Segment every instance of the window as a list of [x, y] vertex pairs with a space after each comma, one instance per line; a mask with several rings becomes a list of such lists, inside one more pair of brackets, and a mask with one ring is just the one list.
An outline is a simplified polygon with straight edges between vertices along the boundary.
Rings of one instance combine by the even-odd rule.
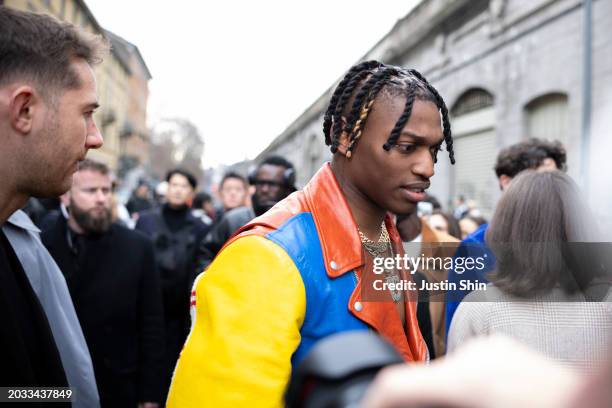
[[551, 93], [536, 98], [527, 104], [525, 108], [526, 114], [526, 131], [527, 137], [533, 137], [552, 140], [558, 140], [566, 147], [569, 141], [568, 122], [568, 98], [566, 94], [560, 93]]
[[451, 114], [454, 116], [459, 116], [482, 109], [493, 106], [494, 100], [492, 95], [488, 92], [482, 89], [475, 88], [467, 91], [460, 97], [451, 110]]
[[469, 201], [473, 202], [476, 208], [488, 219], [493, 212], [494, 194], [497, 188], [497, 183], [493, 169], [496, 154], [495, 117], [493, 104], [494, 98], [492, 94], [480, 88], [473, 88], [463, 93], [451, 110], [451, 121], [453, 129], [454, 145], [456, 164], [453, 168], [453, 181], [451, 185], [451, 195], [455, 197], [462, 195]]

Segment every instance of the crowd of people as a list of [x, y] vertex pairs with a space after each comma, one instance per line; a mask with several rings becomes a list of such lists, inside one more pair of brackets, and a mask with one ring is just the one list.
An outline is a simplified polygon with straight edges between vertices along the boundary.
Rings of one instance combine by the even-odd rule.
[[[0, 169], [4, 181], [0, 187], [0, 360], [0, 385], [20, 387], [69, 387], [75, 392], [67, 407], [184, 408], [206, 406], [280, 406], [292, 371], [327, 336], [352, 331], [373, 331], [391, 344], [407, 364], [383, 371], [365, 397], [364, 407], [390, 407], [411, 404], [455, 406], [611, 406], [612, 396], [604, 384], [612, 379], [612, 296], [610, 290], [611, 254], [577, 185], [566, 173], [566, 151], [559, 142], [529, 138], [500, 150], [494, 169], [502, 194], [490, 222], [462, 195], [447, 209], [427, 193], [440, 151], [445, 150], [452, 165], [455, 161], [450, 119], [444, 99], [419, 71], [371, 61], [361, 62], [350, 69], [336, 87], [323, 118], [323, 135], [333, 155], [301, 190], [296, 188], [296, 168], [282, 156], [263, 158], [248, 175], [226, 172], [216, 194], [199, 190], [196, 176], [182, 169], [168, 169], [166, 190], [155, 196], [146, 180], [141, 181], [124, 207], [114, 198], [112, 173], [105, 164], [85, 158], [88, 150], [99, 148], [104, 141], [92, 116], [98, 104], [93, 68], [109, 49], [103, 39], [47, 16], [0, 8]], [[391, 260], [405, 256], [448, 261], [401, 266], [385, 262], [380, 274], [374, 268], [380, 258]], [[481, 260], [480, 268], [466, 268], [468, 259]], [[417, 290], [398, 288], [402, 282], [416, 283]], [[372, 290], [375, 279], [385, 283], [384, 290]]]
[[[28, 223], [29, 228], [41, 231], [40, 239], [53, 259], [46, 258], [45, 265], [66, 281], [69, 294], [63, 292], [62, 296], [72, 301], [90, 353], [102, 407], [134, 406], [139, 401], [164, 401], [177, 360], [190, 328], [190, 294], [195, 277], [205, 269], [235, 230], [269, 209], [295, 189], [292, 164], [278, 156], [271, 156], [260, 164], [248, 179], [231, 171], [223, 177], [219, 189], [220, 209], [216, 209], [209, 194], [198, 191], [196, 177], [183, 169], [171, 169], [166, 176], [167, 190], [163, 197], [152, 197], [147, 182], [140, 182], [126, 206], [129, 217], [121, 219], [113, 193], [112, 174], [105, 164], [87, 159], [80, 162], [69, 191], [62, 195], [55, 208], [46, 209], [37, 199], [30, 198], [28, 207], [16, 212], [7, 222], [11, 224]], [[89, 394], [92, 389], [94, 373], [89, 372]], [[90, 404], [94, 397], [89, 395], [83, 400]], [[254, 189], [252, 196], [248, 193], [250, 184]], [[16, 244], [19, 249], [26, 244]]]

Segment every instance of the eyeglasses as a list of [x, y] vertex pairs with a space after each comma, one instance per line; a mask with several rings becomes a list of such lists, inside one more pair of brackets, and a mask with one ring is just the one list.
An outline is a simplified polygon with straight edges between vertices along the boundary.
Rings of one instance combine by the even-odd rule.
[[254, 181], [254, 185], [261, 187], [265, 186], [281, 188], [285, 186], [286, 185], [282, 182], [271, 180], [260, 180], [258, 179]]

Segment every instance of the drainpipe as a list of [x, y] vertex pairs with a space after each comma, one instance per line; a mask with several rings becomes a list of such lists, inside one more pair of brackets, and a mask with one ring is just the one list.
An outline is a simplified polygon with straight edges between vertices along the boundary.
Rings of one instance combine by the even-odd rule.
[[583, 0], [584, 11], [583, 24], [583, 66], [582, 89], [582, 127], [581, 172], [582, 186], [585, 196], [588, 197], [589, 191], [589, 166], [591, 134], [592, 95], [592, 0]]

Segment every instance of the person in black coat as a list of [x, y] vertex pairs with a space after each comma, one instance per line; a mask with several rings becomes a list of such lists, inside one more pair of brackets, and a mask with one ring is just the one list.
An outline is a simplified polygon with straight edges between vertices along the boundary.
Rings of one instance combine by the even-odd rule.
[[153, 204], [152, 200], [150, 197], [150, 191], [149, 186], [145, 180], [140, 180], [137, 187], [136, 187], [126, 205], [126, 208], [133, 219], [138, 219], [139, 214], [152, 208]]
[[164, 360], [164, 397], [169, 387], [172, 374], [190, 327], [189, 307], [192, 285], [195, 278], [195, 254], [197, 246], [209, 229], [201, 220], [193, 215], [189, 206], [197, 185], [195, 177], [188, 172], [180, 169], [174, 169], [167, 173], [168, 190], [166, 196], [166, 203], [160, 208], [141, 213], [135, 228], [143, 232], [153, 240], [157, 265], [161, 276], [164, 313], [166, 353]]
[[[196, 253], [196, 276], [207, 268], [224, 245], [235, 232], [254, 218], [263, 214], [280, 201], [296, 190], [295, 185], [296, 172], [293, 164], [281, 156], [274, 155], [266, 158], [254, 169], [250, 173], [247, 181], [255, 187], [255, 191], [251, 198], [252, 206], [244, 206], [232, 208], [225, 208], [226, 212], [222, 214], [205, 237], [201, 240]], [[224, 178], [241, 177], [234, 173], [228, 173]]]
[[140, 403], [149, 408], [158, 407], [162, 401], [161, 376], [164, 347], [164, 330], [160, 280], [155, 263], [152, 243], [146, 236], [112, 222], [111, 211], [111, 180], [106, 166], [86, 159], [75, 174], [72, 188], [65, 198], [70, 210], [70, 218], [58, 217], [56, 223], [42, 234], [42, 240], [64, 274], [91, 354], [102, 407], [127, 407], [134, 408]]

